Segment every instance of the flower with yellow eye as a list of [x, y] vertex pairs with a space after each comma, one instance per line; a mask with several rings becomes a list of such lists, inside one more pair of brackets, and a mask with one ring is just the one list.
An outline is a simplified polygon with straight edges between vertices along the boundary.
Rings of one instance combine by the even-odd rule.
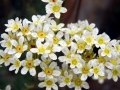
[[76, 74], [73, 78], [73, 82], [72, 82], [70, 87], [69, 85], [70, 88], [74, 87], [75, 89], [76, 90], [81, 90], [81, 88], [89, 89], [89, 84], [87, 82], [83, 81], [79, 78], [79, 74], [78, 77]]
[[21, 67], [21, 63], [19, 59], [15, 57], [14, 58], [10, 58], [10, 62], [14, 65], [12, 65], [9, 67], [9, 71], [11, 71], [15, 70], [16, 75], [17, 74], [20, 67]]
[[76, 67], [81, 68], [82, 66], [83, 60], [80, 55], [76, 54], [72, 54], [70, 60], [69, 58], [70, 68], [75, 68]]
[[53, 33], [52, 35], [53, 31], [51, 29], [50, 31], [49, 24], [43, 24], [45, 25], [39, 24], [36, 28], [36, 30], [35, 31], [31, 33], [33, 37], [38, 38], [43, 42], [46, 38], [52, 38], [53, 36], [52, 37]]
[[93, 68], [89, 71], [94, 74], [93, 78], [96, 79], [98, 79], [100, 75], [101, 76], [104, 76], [105, 75], [104, 66], [103, 64], [99, 64], [98, 66], [97, 63], [94, 67], [93, 65]]
[[21, 69], [21, 74], [25, 75], [29, 70], [30, 75], [35, 76], [36, 75], [36, 71], [35, 67], [39, 65], [41, 61], [39, 59], [35, 59], [33, 58], [33, 54], [31, 52], [27, 52], [26, 56], [26, 60], [21, 61], [21, 65], [24, 67]]
[[57, 25], [57, 23], [53, 20], [51, 20], [50, 25], [51, 30], [55, 32], [59, 31], [63, 28], [64, 24], [62, 23], [61, 23]]
[[41, 39], [37, 39], [36, 44], [37, 47], [35, 48], [31, 48], [30, 51], [34, 53], [37, 53], [39, 56], [39, 54], [43, 54], [50, 53], [50, 50], [47, 49], [49, 45], [49, 44], [50, 43], [46, 42], [43, 44], [42, 45]]
[[103, 33], [104, 34], [99, 34], [95, 39], [95, 44], [97, 48], [99, 47], [103, 48], [101, 47], [105, 47], [105, 46], [110, 40], [110, 38], [107, 34]]
[[110, 79], [112, 78], [116, 83], [118, 81], [118, 77], [120, 77], [120, 66], [117, 66], [115, 67], [111, 70], [107, 70], [106, 73], [107, 71], [107, 78]]
[[12, 58], [12, 55], [9, 54], [4, 52], [3, 50], [0, 50], [0, 56], [1, 56], [0, 60], [0, 64], [3, 64], [3, 62], [5, 66], [6, 66], [10, 65], [10, 60], [8, 59]]
[[112, 46], [108, 44], [109, 45], [107, 45], [104, 47], [98, 50], [100, 51], [97, 52], [101, 52], [101, 56], [108, 56], [110, 59], [112, 57], [113, 51], [114, 50]]
[[24, 19], [22, 23], [23, 24], [21, 28], [20, 29], [21, 31], [17, 33], [17, 36], [20, 36], [25, 35], [23, 36], [27, 35], [30, 35], [31, 34], [30, 29], [30, 25], [28, 24], [32, 23], [26, 19]]
[[92, 68], [91, 62], [85, 63], [86, 62], [83, 63], [81, 68], [77, 68], [73, 69], [74, 73], [77, 74], [81, 74], [81, 80], [83, 81], [87, 80], [88, 76], [92, 76], [93, 72], [92, 74], [90, 71]]
[[26, 50], [27, 50], [28, 46], [25, 44], [24, 43], [25, 40], [23, 36], [20, 36], [18, 40], [18, 43], [16, 40], [12, 40], [10, 41], [11, 43], [14, 47], [11, 49], [10, 49], [8, 53], [10, 54], [14, 54], [15, 57], [20, 58], [22, 53]]
[[8, 32], [13, 31], [11, 32], [16, 32], [17, 31], [22, 27], [21, 20], [19, 20], [18, 16], [17, 19], [16, 17], [14, 21], [13, 19], [8, 20], [8, 24], [6, 24], [4, 25], [8, 28], [4, 31]]
[[73, 75], [68, 73], [68, 71], [64, 71], [64, 76], [61, 76], [59, 77], [60, 81], [60, 85], [58, 86], [62, 87], [66, 86], [67, 84], [67, 86], [71, 85], [71, 83]]
[[58, 70], [57, 69], [57, 63], [55, 62], [51, 62], [49, 66], [42, 62], [40, 65], [40, 67], [41, 67], [43, 71], [38, 73], [38, 77], [52, 78], [54, 78], [54, 76], [60, 76], [61, 72]]
[[39, 83], [38, 86], [39, 87], [41, 88], [46, 87], [46, 90], [51, 90], [53, 87], [54, 90], [58, 90], [58, 86], [55, 84], [57, 81], [55, 78], [51, 79], [50, 78], [46, 78], [44, 81], [44, 82]]
[[64, 13], [68, 11], [67, 10], [66, 8], [61, 6], [62, 2], [57, 2], [55, 3], [50, 3], [46, 5], [46, 12], [49, 14], [53, 13], [55, 16], [55, 17], [59, 19], [60, 17], [60, 13]]

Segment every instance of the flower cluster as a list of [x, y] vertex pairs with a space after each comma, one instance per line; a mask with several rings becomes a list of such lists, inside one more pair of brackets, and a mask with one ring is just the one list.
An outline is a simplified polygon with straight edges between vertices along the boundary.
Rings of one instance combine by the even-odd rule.
[[[65, 28], [64, 23], [57, 23], [54, 19], [50, 17], [50, 14], [54, 14], [56, 18], [60, 18], [60, 13], [64, 13], [67, 11], [66, 8], [62, 7], [62, 5], [63, 1], [59, 0], [42, 0], [43, 2], [47, 2], [46, 9], [47, 14], [45, 15], [33, 15], [32, 17], [32, 21], [25, 19], [22, 20], [17, 17], [14, 21], [13, 19], [8, 20], [8, 24], [5, 24], [6, 28], [5, 33], [2, 34], [1, 37], [3, 39], [0, 43], [4, 50], [0, 49], [0, 64], [4, 64], [6, 66], [10, 66], [8, 71], [13, 71], [14, 69], [16, 74], [17, 74], [19, 70], [23, 76], [24, 75], [28, 72], [33, 76], [37, 75], [40, 82], [38, 85], [41, 89], [41, 87], [46, 87], [46, 90], [51, 90], [51, 88], [58, 90], [58, 84], [60, 86], [59, 87], [63, 87], [67, 85], [70, 88], [75, 88], [75, 90], [81, 90], [81, 88], [89, 89], [89, 85], [86, 81], [88, 77], [93, 77], [91, 78], [98, 80], [101, 84], [106, 79], [112, 79], [117, 82], [119, 75], [120, 77], [120, 41], [118, 40], [111, 40], [109, 36], [105, 33], [99, 34], [98, 35], [99, 31], [97, 27], [96, 28], [94, 23], [89, 24], [87, 20], [81, 21], [80, 20], [76, 23], [67, 24]], [[35, 68], [39, 68], [39, 72], [37, 69]]]

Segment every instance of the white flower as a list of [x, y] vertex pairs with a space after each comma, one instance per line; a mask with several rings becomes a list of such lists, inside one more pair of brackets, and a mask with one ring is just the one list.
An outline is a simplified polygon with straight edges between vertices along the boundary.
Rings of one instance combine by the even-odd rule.
[[14, 54], [15, 57], [20, 58], [22, 53], [26, 50], [27, 50], [28, 46], [25, 44], [24, 43], [25, 40], [23, 36], [20, 36], [18, 40], [19, 41], [13, 40], [10, 41], [11, 43], [14, 47], [11, 49], [10, 49], [8, 53], [10, 54]]
[[10, 64], [10, 60], [8, 59], [12, 58], [12, 55], [9, 54], [4, 52], [3, 50], [0, 50], [0, 56], [1, 56], [0, 60], [0, 64], [3, 64], [3, 62], [5, 66], [9, 66]]
[[96, 29], [97, 30], [99, 28], [95, 28], [95, 24], [93, 23], [89, 24], [87, 20], [84, 21], [85, 26], [85, 30], [87, 30], [91, 32]]
[[27, 52], [26, 56], [26, 60], [21, 61], [21, 65], [24, 67], [21, 69], [21, 74], [23, 74], [23, 75], [27, 73], [29, 70], [30, 75], [35, 76], [36, 75], [36, 71], [35, 67], [39, 65], [41, 61], [39, 59], [35, 59], [33, 58], [33, 54], [31, 52]]
[[57, 2], [55, 3], [51, 3], [46, 5], [46, 12], [49, 14], [53, 13], [54, 14], [56, 18], [60, 18], [60, 13], [64, 13], [67, 12], [67, 9], [61, 6], [62, 2]]
[[108, 76], [107, 78], [110, 79], [112, 78], [116, 83], [118, 81], [118, 77], [120, 77], [120, 67], [118, 65], [116, 68], [115, 66], [112, 70], [108, 70], [106, 71]]
[[61, 23], [57, 25], [57, 23], [53, 20], [51, 20], [50, 25], [51, 30], [53, 30], [55, 32], [59, 31], [60, 30], [61, 30], [64, 25], [65, 24]]
[[38, 25], [44, 23], [48, 16], [49, 15], [34, 15], [33, 14], [32, 19], [34, 26], [32, 24], [31, 27], [33, 28]]
[[96, 79], [100, 78], [98, 77], [100, 76], [104, 76], [105, 75], [104, 66], [103, 64], [98, 64], [100, 65], [94, 66], [92, 67], [94, 68], [89, 71], [94, 74], [93, 78]]
[[108, 56], [109, 58], [112, 57], [113, 49], [114, 51], [113, 47], [110, 46], [112, 45], [107, 44], [109, 45], [107, 45], [104, 47], [98, 50], [101, 50], [99, 51], [101, 54], [101, 56]]
[[83, 81], [79, 78], [80, 77], [76, 75], [75, 77], [74, 75], [73, 81], [74, 82], [72, 82], [70, 87], [75, 87], [75, 90], [81, 90], [81, 88], [89, 89], [89, 84], [87, 82]]
[[105, 47], [105, 46], [110, 40], [109, 36], [105, 33], [101, 34], [99, 34], [95, 39], [95, 44], [97, 48], [100, 47]]
[[14, 57], [15, 58], [10, 58], [10, 62], [14, 65], [12, 65], [9, 67], [9, 71], [11, 71], [15, 70], [16, 75], [17, 74], [20, 67], [21, 67], [21, 63], [19, 59]]
[[21, 25], [21, 20], [19, 20], [18, 16], [17, 19], [16, 17], [14, 21], [13, 19], [8, 20], [8, 24], [6, 24], [4, 25], [8, 28], [4, 31], [8, 32], [13, 31], [11, 32], [15, 32], [19, 30], [20, 27], [21, 29], [22, 23]]
[[69, 51], [68, 47], [64, 47], [63, 46], [62, 51], [64, 55], [63, 56], [59, 56], [58, 58], [60, 62], [66, 62], [68, 64], [69, 63], [69, 59], [71, 59], [71, 55], [76, 53], [77, 47], [76, 48], [75, 44], [73, 44], [70, 49]]
[[56, 83], [56, 80], [55, 79], [51, 79], [47, 78], [46, 80], [45, 78], [45, 81], [38, 84], [39, 87], [41, 88], [46, 87], [46, 90], [51, 90], [53, 87], [54, 90], [58, 90], [58, 86], [54, 83]]
[[90, 62], [86, 63], [88, 64], [84, 63], [83, 63], [81, 68], [77, 68], [73, 69], [73, 70], [75, 74], [79, 74], [80, 72], [81, 76], [81, 80], [84, 81], [86, 80], [88, 76], [92, 76], [93, 73], [90, 72], [92, 66]]
[[61, 76], [59, 77], [60, 81], [60, 85], [58, 86], [63, 87], [66, 85], [68, 86], [72, 84], [71, 83], [73, 75], [68, 73], [68, 71], [64, 71], [64, 76]]
[[51, 51], [46, 48], [50, 45], [48, 44], [50, 43], [46, 42], [43, 44], [42, 45], [41, 39], [37, 39], [36, 44], [37, 47], [35, 48], [31, 48], [30, 51], [34, 53], [40, 54], [51, 53], [49, 52]]
[[57, 63], [55, 62], [51, 62], [49, 66], [44, 63], [41, 63], [40, 66], [41, 67], [43, 71], [38, 73], [38, 77], [52, 78], [54, 78], [54, 76], [60, 76], [61, 72], [58, 70], [57, 69]]
[[66, 32], [65, 31], [64, 38], [64, 39], [59, 41], [59, 44], [63, 47], [68, 46], [66, 47], [70, 47], [73, 42], [73, 41], [70, 35]]
[[83, 59], [82, 60], [81, 55], [77, 54], [72, 54], [70, 60], [69, 58], [70, 68], [75, 68], [76, 67], [81, 68], [82, 67]]
[[17, 36], [28, 35], [30, 35], [31, 34], [30, 29], [30, 25], [28, 24], [32, 23], [26, 19], [24, 19], [22, 24], [23, 24], [21, 28], [20, 29], [21, 31], [17, 33]]
[[52, 33], [54, 33], [50, 30], [49, 26], [50, 25], [46, 23], [45, 25], [44, 23], [44, 27], [42, 24], [40, 24], [36, 27], [34, 32], [32, 32], [32, 36], [36, 38], [38, 38], [42, 41], [44, 41], [46, 37], [47, 38], [52, 38], [53, 37]]

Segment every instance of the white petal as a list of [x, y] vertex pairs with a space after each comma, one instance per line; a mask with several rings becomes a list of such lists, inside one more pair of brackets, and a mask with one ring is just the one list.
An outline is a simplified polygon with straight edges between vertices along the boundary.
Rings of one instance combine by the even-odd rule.
[[42, 82], [37, 85], [41, 88], [46, 86], [44, 82]]
[[18, 44], [18, 42], [16, 40], [12, 40], [10, 41], [12, 45], [16, 47]]
[[60, 62], [64, 62], [68, 60], [68, 58], [64, 56], [61, 56], [58, 58]]
[[46, 77], [46, 74], [44, 72], [40, 72], [39, 74], [38, 72], [38, 77]]
[[27, 52], [26, 57], [28, 60], [32, 60], [33, 55], [32, 54], [31, 52]]
[[70, 52], [68, 48], [67, 47], [63, 47], [65, 48], [62, 48], [62, 52], [66, 55], [68, 55]]
[[28, 71], [28, 68], [24, 67], [21, 69], [21, 74], [25, 75]]
[[54, 83], [53, 88], [54, 90], [58, 90], [58, 86], [55, 84]]
[[36, 48], [31, 48], [30, 51], [34, 53], [37, 53], [38, 49]]
[[11, 65], [9, 69], [9, 71], [11, 71], [15, 69], [15, 66], [13, 65]]
[[9, 85], [7, 85], [5, 89], [6, 90], [11, 90], [11, 86]]
[[25, 66], [27, 61], [26, 60], [22, 60], [21, 63], [22, 66]]
[[56, 36], [59, 40], [63, 35], [63, 32], [59, 31]]
[[53, 69], [54, 68], [58, 65], [57, 64], [56, 62], [53, 62], [48, 66]]
[[12, 54], [16, 53], [16, 50], [14, 49], [10, 49], [8, 52], [8, 54]]
[[22, 45], [23, 45], [24, 39], [24, 37], [22, 35], [19, 39], [19, 44]]
[[62, 41], [59, 41], [59, 44], [62, 46], [67, 46], [66, 42], [64, 40], [60, 40]]
[[81, 79], [81, 80], [85, 81], [87, 79], [87, 75], [86, 74], [82, 74]]
[[16, 53], [14, 56], [18, 58], [20, 58], [22, 53]]
[[56, 54], [52, 53], [50, 55], [49, 53], [49, 57], [53, 60], [56, 60], [57, 58]]
[[82, 85], [82, 87], [86, 88], [84, 89], [89, 89], [89, 84], [87, 82], [83, 82]]
[[61, 82], [59, 86], [61, 87], [64, 87], [65, 85], [65, 83], [63, 82], [62, 83]]
[[61, 72], [57, 70], [54, 70], [53, 73], [54, 76], [60, 76]]
[[44, 71], [47, 67], [48, 66], [44, 63], [41, 63], [40, 66]]
[[59, 19], [60, 17], [60, 13], [55, 13], [55, 15], [54, 13], [55, 17]]
[[63, 7], [62, 6], [60, 11], [63, 13], [67, 12], [67, 9]]
[[41, 61], [38, 59], [36, 59], [32, 62], [34, 62], [34, 66], [38, 66], [39, 65]]
[[27, 50], [28, 46], [26, 45], [23, 46], [23, 51]]
[[113, 76], [113, 79], [116, 83], [118, 81], [118, 77], [117, 76]]
[[30, 68], [29, 73], [30, 71], [30, 75], [35, 76], [36, 75], [36, 71], [35, 68]]
[[62, 48], [60, 47], [62, 46], [54, 45], [53, 48], [53, 52], [60, 52]]

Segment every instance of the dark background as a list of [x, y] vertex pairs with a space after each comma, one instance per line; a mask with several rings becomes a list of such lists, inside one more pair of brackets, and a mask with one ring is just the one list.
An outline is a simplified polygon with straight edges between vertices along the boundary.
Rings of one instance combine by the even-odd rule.
[[[68, 12], [62, 16], [61, 21], [67, 24], [68, 23], [76, 22], [80, 19], [81, 20], [85, 20], [86, 18], [89, 22], [90, 23], [95, 23], [97, 27], [98, 27], [100, 31], [99, 33], [101, 33], [105, 32], [109, 35], [111, 39], [120, 39], [120, 0], [65, 0], [64, 6], [65, 5], [66, 5], [68, 10]], [[41, 2], [41, 0], [0, 0], [0, 33], [3, 33], [5, 29], [4, 23], [5, 24], [6, 24], [8, 19], [14, 19], [17, 17], [21, 18], [22, 19], [26, 18], [29, 20], [31, 20], [32, 15], [38, 15], [36, 14], [44, 15], [45, 13], [45, 3]], [[20, 73], [17, 74], [19, 75], [15, 75], [13, 72], [9, 73], [8, 68], [7, 66], [7, 68], [3, 66], [4, 67], [0, 67], [0, 88], [4, 89], [3, 88], [8, 84], [11, 84], [13, 89], [11, 90], [25, 90], [25, 86], [23, 82], [27, 83], [30, 85], [32, 84], [31, 81], [34, 82], [34, 78], [29, 75], [20, 75]], [[98, 81], [93, 81], [95, 80], [88, 79], [89, 85], [90, 83], [90, 89], [88, 90], [120, 90], [120, 80], [117, 82], [112, 81], [114, 80], [105, 80], [105, 83], [103, 84], [99, 84]], [[66, 90], [66, 88], [64, 88], [60, 90]], [[66, 3], [67, 1], [67, 5]]]

